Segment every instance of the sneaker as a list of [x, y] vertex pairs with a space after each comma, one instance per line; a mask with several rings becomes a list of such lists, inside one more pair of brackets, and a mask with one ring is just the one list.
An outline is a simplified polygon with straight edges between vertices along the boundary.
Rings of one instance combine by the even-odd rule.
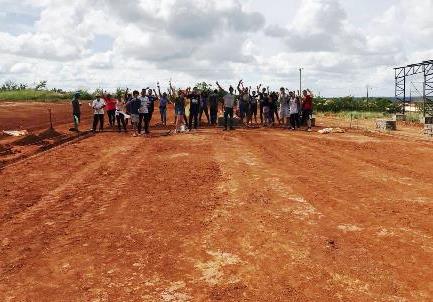
[[308, 128], [310, 129], [307, 129], [307, 132], [312, 132], [312, 129]]

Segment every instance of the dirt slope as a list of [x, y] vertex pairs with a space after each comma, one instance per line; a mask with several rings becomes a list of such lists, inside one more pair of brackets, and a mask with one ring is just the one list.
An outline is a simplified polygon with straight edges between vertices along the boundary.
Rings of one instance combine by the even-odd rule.
[[392, 137], [351, 133], [327, 136], [271, 130], [240, 130], [232, 133], [204, 130], [195, 134], [152, 139], [134, 138], [113, 133], [102, 134], [48, 153], [21, 164], [6, 168], [0, 175], [0, 300], [11, 301], [408, 301], [431, 301], [433, 297], [433, 205], [431, 143], [400, 140]]

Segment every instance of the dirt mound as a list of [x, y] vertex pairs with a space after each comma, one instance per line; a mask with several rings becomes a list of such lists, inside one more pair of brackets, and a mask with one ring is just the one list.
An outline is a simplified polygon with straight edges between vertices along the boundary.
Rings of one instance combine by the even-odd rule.
[[13, 154], [12, 146], [8, 145], [0, 145], [0, 155], [6, 155]]
[[30, 134], [18, 140], [13, 143], [15, 145], [21, 146], [32, 145], [42, 144], [43, 140], [40, 137], [33, 134]]
[[42, 139], [55, 139], [59, 138], [64, 137], [64, 134], [58, 132], [51, 128], [48, 129], [38, 135], [39, 138]]

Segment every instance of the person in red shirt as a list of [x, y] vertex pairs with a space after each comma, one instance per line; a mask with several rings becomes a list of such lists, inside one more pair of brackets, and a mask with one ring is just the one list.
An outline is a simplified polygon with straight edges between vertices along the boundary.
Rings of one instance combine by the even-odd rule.
[[103, 97], [103, 98], [106, 104], [106, 108], [110, 126], [113, 127], [115, 126], [116, 112], [116, 108], [117, 100], [113, 98], [111, 94], [105, 94], [104, 92]]
[[308, 123], [307, 124], [307, 132], [311, 132], [312, 125], [311, 118], [312, 120], [313, 106], [313, 93], [308, 89], [303, 91], [302, 113], [302, 124]]

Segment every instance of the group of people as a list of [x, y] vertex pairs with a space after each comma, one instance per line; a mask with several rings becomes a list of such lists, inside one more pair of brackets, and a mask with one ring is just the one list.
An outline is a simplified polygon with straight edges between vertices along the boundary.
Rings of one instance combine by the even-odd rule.
[[[224, 118], [224, 131], [234, 130], [233, 122], [235, 114], [239, 119], [239, 123], [248, 127], [258, 125], [258, 115], [260, 120], [260, 124], [266, 127], [271, 127], [277, 123], [286, 126], [292, 130], [300, 129], [301, 125], [306, 125], [306, 130], [311, 131], [311, 122], [313, 110], [313, 93], [309, 90], [305, 90], [300, 94], [283, 87], [278, 91], [270, 92], [269, 87], [263, 88], [260, 84], [255, 91], [250, 87], [245, 87], [242, 79], [237, 86], [238, 95], [232, 85], [227, 91], [216, 81], [216, 90], [204, 89], [200, 90], [196, 87], [183, 90], [174, 88], [170, 81], [168, 91], [162, 93], [158, 82], [157, 90], [148, 88], [131, 92], [127, 88], [123, 96], [114, 99], [111, 94], [101, 93], [90, 105], [94, 114], [92, 131], [96, 132], [99, 124], [99, 131], [104, 131], [104, 117], [106, 111], [111, 129], [117, 126], [119, 132], [123, 131], [127, 132], [129, 122], [134, 136], [142, 134], [146, 135], [150, 133], [150, 126], [156, 105], [159, 105], [160, 125], [167, 126], [167, 106], [172, 103], [174, 107], [176, 132], [188, 131], [199, 128], [204, 114], [207, 120], [207, 125], [217, 125], [220, 105]], [[74, 124], [73, 131], [78, 131], [81, 114], [80, 93], [76, 93], [72, 101]]]

